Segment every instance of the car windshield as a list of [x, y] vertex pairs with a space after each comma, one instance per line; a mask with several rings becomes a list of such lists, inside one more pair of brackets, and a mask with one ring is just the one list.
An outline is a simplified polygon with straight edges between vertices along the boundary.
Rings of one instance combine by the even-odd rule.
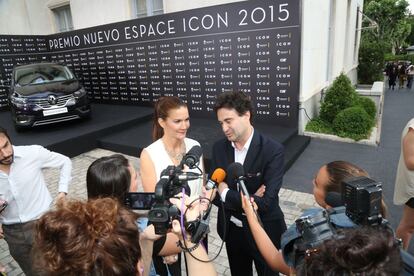
[[52, 82], [62, 81], [74, 79], [74, 76], [70, 70], [65, 66], [54, 64], [40, 64], [38, 65], [19, 67], [15, 69], [14, 77], [16, 85], [22, 86], [29, 85], [42, 84]]

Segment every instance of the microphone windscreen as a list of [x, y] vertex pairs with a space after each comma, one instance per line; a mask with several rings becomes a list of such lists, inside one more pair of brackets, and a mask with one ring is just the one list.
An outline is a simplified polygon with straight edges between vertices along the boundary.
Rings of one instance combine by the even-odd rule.
[[242, 165], [243, 164], [237, 163], [239, 162], [234, 162], [229, 165], [227, 169], [228, 177], [229, 175], [230, 179], [234, 179], [238, 178], [242, 176], [244, 176], [244, 169]]
[[189, 167], [192, 168], [198, 163], [200, 158], [202, 154], [202, 148], [198, 145], [194, 145], [183, 158], [184, 164], [185, 164]]
[[326, 194], [325, 201], [329, 206], [330, 206], [334, 208], [337, 207], [344, 206], [344, 202], [343, 202], [341, 193], [335, 192], [329, 192]]
[[226, 176], [226, 172], [221, 168], [217, 168], [213, 173], [210, 178], [217, 183], [223, 182]]
[[187, 154], [190, 155], [192, 155], [198, 158], [198, 159], [200, 158], [202, 154], [202, 150], [201, 146], [197, 145], [194, 146], [189, 150]]

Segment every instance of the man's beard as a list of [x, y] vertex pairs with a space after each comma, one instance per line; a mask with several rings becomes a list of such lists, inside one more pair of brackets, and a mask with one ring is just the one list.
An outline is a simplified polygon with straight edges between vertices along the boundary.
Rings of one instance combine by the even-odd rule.
[[5, 165], [9, 165], [13, 163], [14, 158], [13, 154], [0, 160], [0, 164]]

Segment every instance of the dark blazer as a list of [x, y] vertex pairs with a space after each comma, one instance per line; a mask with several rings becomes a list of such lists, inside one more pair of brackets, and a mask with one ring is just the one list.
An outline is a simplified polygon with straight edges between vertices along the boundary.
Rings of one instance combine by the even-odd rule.
[[[258, 212], [261, 219], [265, 225], [276, 220], [283, 220], [284, 216], [280, 208], [278, 193], [281, 187], [284, 170], [284, 149], [281, 144], [261, 134], [255, 129], [254, 134], [243, 166], [247, 178], [245, 182], [248, 191], [253, 196], [258, 207]], [[223, 240], [223, 226], [225, 220], [226, 229], [226, 233], [228, 233], [229, 220], [232, 215], [237, 218], [243, 221], [244, 225], [247, 225], [246, 218], [242, 214], [241, 198], [235, 181], [230, 179], [226, 178], [226, 182], [229, 188], [224, 205], [225, 217], [223, 215], [222, 205], [219, 194], [216, 196], [213, 203], [219, 207], [218, 216], [217, 229], [218, 233]], [[228, 165], [234, 162], [234, 149], [231, 144], [232, 143], [225, 138], [216, 142], [213, 147], [212, 162], [212, 172], [217, 168], [221, 168], [227, 170]], [[263, 183], [266, 187], [263, 197], [254, 196], [254, 194]], [[281, 227], [285, 227], [284, 221]]]

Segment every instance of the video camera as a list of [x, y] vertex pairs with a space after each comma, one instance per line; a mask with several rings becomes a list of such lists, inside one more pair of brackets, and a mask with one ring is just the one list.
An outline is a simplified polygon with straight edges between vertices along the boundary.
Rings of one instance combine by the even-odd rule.
[[183, 158], [178, 166], [169, 166], [161, 172], [160, 179], [156, 185], [155, 190], [155, 203], [148, 214], [148, 221], [153, 224], [155, 228], [155, 233], [163, 235], [167, 233], [167, 230], [171, 228], [171, 224], [173, 220], [179, 218], [180, 212], [178, 208], [169, 202], [169, 199], [180, 193], [184, 189], [186, 194], [189, 195], [190, 191], [187, 181], [202, 178], [202, 173], [188, 172], [184, 172], [184, 164], [190, 169], [196, 168], [203, 151], [200, 146], [193, 146]]
[[[367, 177], [351, 177], [342, 182], [342, 187], [341, 200], [344, 206], [340, 207], [336, 207], [328, 210], [322, 209], [312, 209], [305, 211], [304, 215], [295, 221], [295, 227], [289, 228], [282, 236], [282, 246], [283, 256], [287, 264], [292, 267], [296, 267], [302, 264], [305, 256], [314, 249], [321, 245], [323, 241], [330, 239], [338, 235], [337, 230], [345, 228], [353, 228], [363, 226], [376, 226], [385, 229], [392, 230], [387, 220], [383, 219], [381, 214], [382, 190], [382, 184]], [[413, 272], [413, 262], [414, 258], [401, 249], [401, 255], [404, 265], [404, 270], [402, 275], [410, 275], [409, 273]]]

